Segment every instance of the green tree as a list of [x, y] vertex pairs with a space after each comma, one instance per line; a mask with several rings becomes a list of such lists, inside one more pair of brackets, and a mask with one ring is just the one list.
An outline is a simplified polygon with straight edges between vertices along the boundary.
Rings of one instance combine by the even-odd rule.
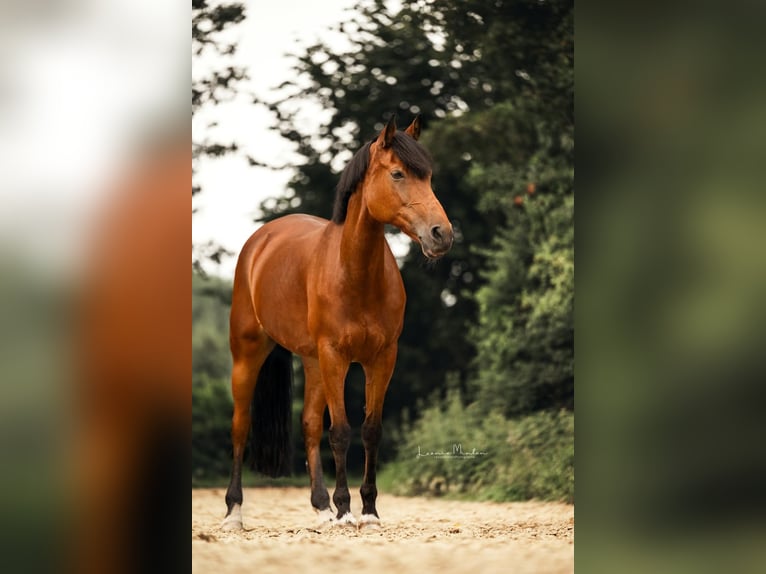
[[483, 284], [473, 295], [479, 306], [478, 319], [470, 334], [477, 343], [476, 371], [471, 384], [472, 395], [486, 413], [496, 408], [508, 416], [555, 408], [573, 408], [573, 356], [574, 196], [573, 175], [574, 131], [573, 104], [573, 27], [571, 2], [510, 2], [507, 29], [486, 13], [480, 18], [491, 23], [481, 47], [483, 65], [492, 68], [499, 65], [499, 55], [507, 51], [515, 65], [505, 68], [513, 72], [500, 77], [493, 92], [502, 95], [502, 100], [478, 114], [488, 140], [502, 142], [497, 153], [487, 149], [473, 161], [465, 183], [481, 194], [477, 208], [486, 217], [499, 222], [490, 248], [480, 248], [487, 258], [482, 273]]
[[[237, 48], [236, 44], [225, 40], [227, 30], [245, 19], [245, 9], [243, 4], [238, 2], [219, 2], [208, 0], [192, 0], [192, 87], [191, 94], [192, 118], [204, 108], [217, 105], [234, 97], [241, 82], [248, 77], [244, 68], [232, 64], [232, 60]], [[204, 157], [218, 157], [239, 151], [237, 142], [224, 142], [216, 141], [207, 136], [207, 129], [194, 129], [192, 145], [192, 173], [195, 173], [198, 162]], [[210, 259], [218, 263], [228, 251], [212, 242], [202, 245], [193, 245], [193, 266], [201, 272], [203, 260]], [[192, 197], [201, 192], [201, 186], [192, 179]], [[208, 66], [211, 56], [217, 57], [224, 64], [217, 66]]]
[[573, 352], [574, 335], [573, 318], [573, 198], [570, 194], [560, 202], [544, 196], [526, 199], [509, 218], [509, 225], [501, 230], [488, 254], [490, 262], [484, 276], [487, 281], [474, 295], [479, 303], [479, 320], [472, 332], [477, 341], [477, 372], [473, 382], [474, 396], [484, 411], [498, 410], [508, 416], [557, 407], [573, 408], [574, 361]]
[[[208, 0], [192, 0], [192, 53], [195, 58], [204, 58], [210, 51], [225, 58], [233, 56], [236, 52], [236, 44], [222, 40], [223, 32], [232, 26], [243, 21], [245, 17], [244, 4], [237, 2], [212, 2]], [[246, 78], [245, 70], [228, 62], [225, 66], [198, 73], [197, 68], [192, 71], [192, 114], [196, 113], [202, 106], [218, 103], [232, 97], [236, 92], [236, 85]], [[219, 150], [207, 148], [208, 153], [214, 153]]]

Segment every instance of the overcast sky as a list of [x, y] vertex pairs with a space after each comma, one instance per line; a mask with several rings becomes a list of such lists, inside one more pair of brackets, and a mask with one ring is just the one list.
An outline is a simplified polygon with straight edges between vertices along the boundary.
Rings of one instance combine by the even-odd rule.
[[9, 259], [33, 269], [36, 274], [59, 278], [74, 278], [87, 258], [90, 227], [97, 224], [105, 205], [109, 205], [126, 173], [131, 173], [148, 138], [175, 127], [185, 112], [177, 97], [188, 98], [189, 5], [181, 0], [69, 0], [65, 2], [0, 2], [0, 195], [0, 266]]
[[[232, 29], [238, 48], [236, 63], [248, 68], [251, 79], [241, 85], [241, 92], [251, 92], [267, 100], [275, 98], [272, 89], [284, 81], [294, 79], [286, 53], [300, 53], [300, 49], [320, 39], [337, 45], [341, 40], [330, 33], [329, 28], [352, 15], [345, 10], [355, 5], [354, 0], [281, 0], [277, 2], [245, 2], [248, 8], [246, 19]], [[193, 216], [193, 242], [201, 243], [211, 239], [237, 254], [243, 243], [258, 226], [252, 220], [257, 216], [259, 204], [264, 198], [282, 193], [291, 175], [289, 170], [279, 172], [249, 166], [242, 156], [234, 156], [221, 159], [204, 159], [199, 162], [196, 180], [204, 188], [193, 204], [200, 210]], [[251, 105], [249, 97], [243, 96], [232, 102], [211, 108], [198, 114], [194, 122], [194, 139], [198, 140], [207, 133], [218, 142], [233, 140], [240, 144], [245, 152], [262, 161], [275, 164], [294, 164], [296, 158], [287, 142], [270, 129], [274, 120], [263, 107]], [[212, 264], [206, 265], [210, 272], [232, 277], [236, 259], [232, 257], [217, 268]], [[210, 120], [216, 120], [219, 125], [213, 130], [205, 131]], [[308, 113], [308, 121], [317, 120], [316, 114]]]

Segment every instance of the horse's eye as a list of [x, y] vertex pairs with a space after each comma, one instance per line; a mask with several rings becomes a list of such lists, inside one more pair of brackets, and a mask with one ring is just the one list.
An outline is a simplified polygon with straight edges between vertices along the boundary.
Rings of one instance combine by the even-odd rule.
[[398, 170], [395, 170], [391, 172], [391, 177], [395, 180], [400, 180], [404, 179], [404, 173]]

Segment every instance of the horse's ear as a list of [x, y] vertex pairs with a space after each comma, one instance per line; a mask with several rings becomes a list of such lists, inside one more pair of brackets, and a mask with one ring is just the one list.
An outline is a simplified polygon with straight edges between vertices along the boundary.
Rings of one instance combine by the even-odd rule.
[[396, 132], [396, 118], [395, 114], [392, 114], [387, 124], [383, 130], [382, 130], [377, 139], [378, 145], [382, 148], [386, 148], [390, 146]]
[[405, 133], [409, 134], [414, 139], [417, 141], [419, 138], [421, 130], [421, 124], [420, 115], [416, 115], [416, 116], [410, 125], [406, 128]]

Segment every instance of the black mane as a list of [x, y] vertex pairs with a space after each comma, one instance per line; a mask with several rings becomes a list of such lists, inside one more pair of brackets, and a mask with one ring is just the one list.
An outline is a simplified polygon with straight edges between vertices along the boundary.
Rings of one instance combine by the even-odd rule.
[[[370, 156], [369, 149], [373, 141], [364, 145], [353, 157], [341, 174], [339, 182], [336, 188], [336, 196], [333, 211], [332, 221], [339, 224], [345, 222], [349, 199], [363, 179], [368, 169]], [[427, 151], [413, 138], [403, 132], [395, 132], [391, 145], [394, 152], [412, 174], [419, 178], [426, 178], [433, 168], [432, 159]]]

